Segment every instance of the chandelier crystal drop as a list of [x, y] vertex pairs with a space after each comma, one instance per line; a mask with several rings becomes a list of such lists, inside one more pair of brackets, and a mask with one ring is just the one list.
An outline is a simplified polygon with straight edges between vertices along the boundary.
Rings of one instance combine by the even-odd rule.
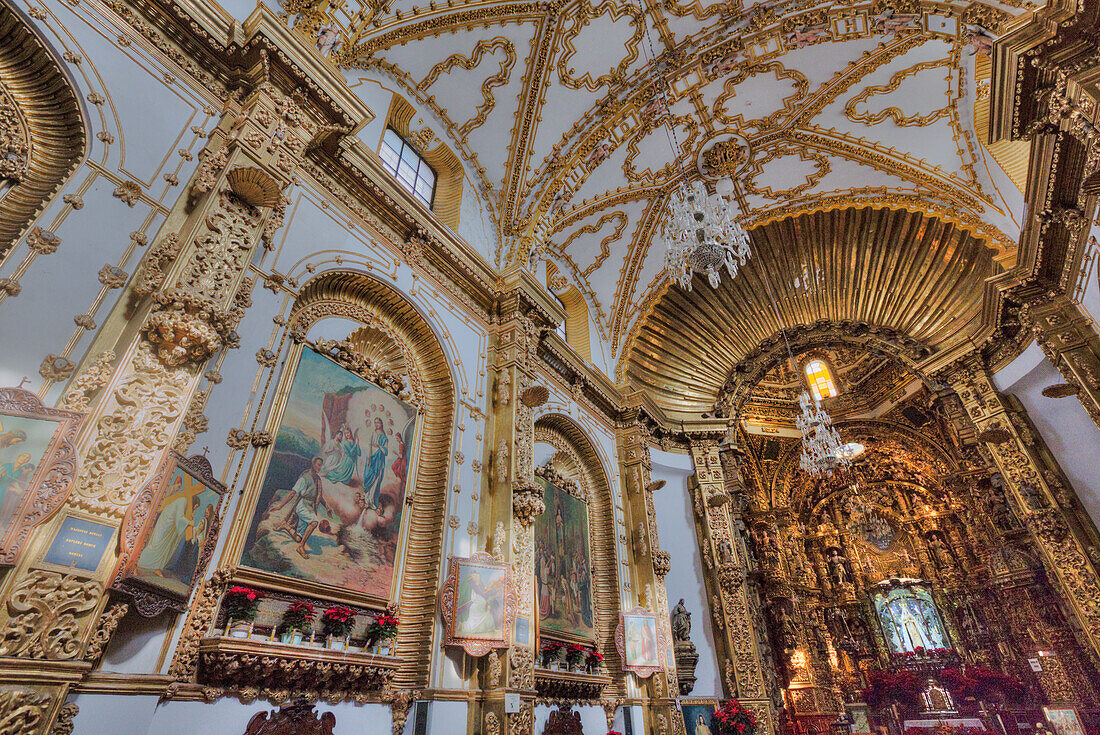
[[838, 432], [833, 428], [831, 418], [818, 401], [810, 396], [809, 392], [803, 391], [799, 399], [801, 411], [795, 422], [803, 437], [800, 464], [801, 469], [812, 476], [831, 476], [836, 467], [849, 465], [852, 458], [841, 441]]
[[717, 288], [721, 279], [720, 269], [724, 266], [732, 278], [736, 276], [739, 266], [743, 266], [750, 255], [748, 235], [734, 217], [729, 196], [732, 190], [732, 182], [723, 179], [716, 194], [709, 195], [702, 181], [697, 180], [689, 184], [685, 180], [670, 200], [670, 212], [662, 227], [662, 234], [666, 243], [666, 266], [681, 288], [690, 291], [692, 287], [692, 277], [695, 272], [706, 273], [712, 288]]

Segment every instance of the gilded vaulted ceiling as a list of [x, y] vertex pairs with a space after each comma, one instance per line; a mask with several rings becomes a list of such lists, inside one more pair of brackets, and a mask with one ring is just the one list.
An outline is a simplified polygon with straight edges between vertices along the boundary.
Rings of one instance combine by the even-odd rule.
[[995, 271], [994, 251], [973, 232], [928, 216], [900, 210], [862, 208], [810, 213], [762, 225], [750, 231], [754, 256], [735, 279], [725, 279], [718, 289], [711, 289], [700, 276], [691, 292], [669, 287], [640, 321], [625, 358], [625, 376], [671, 413], [696, 417], [710, 410], [738, 364], [751, 355], [786, 356], [781, 329], [798, 349], [807, 332], [824, 331], [828, 341], [858, 340], [869, 349], [891, 353], [913, 367], [966, 344], [980, 331], [983, 283]]
[[559, 290], [576, 287], [588, 301], [596, 328], [620, 368], [629, 336], [666, 281], [659, 228], [669, 193], [682, 177], [713, 180], [719, 169], [734, 176], [736, 202], [748, 226], [811, 211], [885, 203], [965, 225], [992, 245], [1003, 262], [1011, 263], [1023, 199], [983, 142], [988, 89], [986, 53], [1009, 19], [1034, 4], [877, 0], [836, 3], [782, 0], [746, 4], [701, 0], [504, 2], [422, 3], [412, 0], [333, 6], [313, 0], [285, 0], [293, 21], [306, 30], [327, 24], [341, 30], [341, 45], [330, 55], [355, 85], [379, 79], [409, 99], [421, 113], [410, 132], [428, 145], [446, 144], [459, 155], [494, 225], [496, 265], [526, 261], [532, 252], [557, 264]]

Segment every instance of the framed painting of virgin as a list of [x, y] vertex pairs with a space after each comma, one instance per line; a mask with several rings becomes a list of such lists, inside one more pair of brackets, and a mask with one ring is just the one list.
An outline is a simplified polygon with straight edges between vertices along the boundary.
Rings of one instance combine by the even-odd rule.
[[49, 518], [65, 499], [78, 469], [74, 441], [84, 414], [78, 412], [45, 407], [34, 394], [17, 387], [0, 389], [0, 566], [10, 566], [14, 563], [32, 528]]
[[275, 589], [294, 590], [355, 605], [384, 606], [391, 601], [399, 559], [399, 545], [406, 508], [406, 488], [414, 486], [418, 410], [391, 381], [370, 379], [305, 344], [287, 360], [288, 370], [280, 389], [286, 400], [272, 412], [277, 421], [273, 444], [257, 455], [243, 502], [251, 506], [252, 513], [235, 578]]
[[166, 608], [182, 609], [189, 597], [194, 584], [202, 575], [216, 544], [220, 522], [221, 503], [227, 488], [215, 478], [209, 462], [203, 454], [185, 458], [173, 452], [132, 505], [124, 520], [122, 538], [123, 547], [114, 587], [134, 598], [138, 612], [146, 615], [155, 614]]

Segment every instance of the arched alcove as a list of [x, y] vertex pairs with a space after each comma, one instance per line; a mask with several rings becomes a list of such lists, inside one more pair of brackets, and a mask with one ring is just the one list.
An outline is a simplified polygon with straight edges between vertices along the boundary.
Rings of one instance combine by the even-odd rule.
[[425, 318], [404, 295], [374, 277], [358, 273], [340, 271], [323, 273], [303, 286], [287, 321], [291, 335], [304, 335], [315, 322], [336, 316], [362, 324], [345, 342], [352, 351], [375, 364], [405, 371], [412, 396], [419, 405], [422, 435], [414, 481], [405, 499], [411, 514], [405, 527], [404, 554], [398, 600], [401, 620], [396, 655], [404, 662], [394, 678], [394, 687], [411, 688], [427, 687], [432, 653], [431, 638], [434, 624], [444, 522], [445, 500], [455, 397], [454, 384], [442, 344]]
[[614, 502], [607, 472], [601, 461], [595, 444], [581, 427], [571, 417], [558, 413], [548, 413], [535, 420], [534, 437], [536, 448], [540, 444], [550, 445], [555, 450], [549, 460], [550, 465], [561, 477], [577, 482], [588, 501], [590, 544], [592, 556], [593, 596], [597, 645], [600, 651], [605, 657], [606, 667], [621, 688], [623, 684], [622, 667], [614, 643], [614, 633], [618, 622], [619, 604], [615, 546]]

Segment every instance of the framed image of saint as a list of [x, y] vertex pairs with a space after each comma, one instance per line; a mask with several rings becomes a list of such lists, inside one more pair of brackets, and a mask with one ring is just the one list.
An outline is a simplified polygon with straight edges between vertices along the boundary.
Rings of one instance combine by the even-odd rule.
[[685, 725], [686, 735], [712, 735], [715, 730], [712, 726], [712, 719], [718, 705], [717, 700], [696, 699], [688, 700], [681, 700], [681, 707]]
[[664, 669], [664, 651], [668, 643], [655, 614], [641, 607], [637, 607], [632, 610], [620, 613], [620, 621], [615, 633], [615, 641], [625, 671], [631, 671], [643, 679]]
[[448, 563], [448, 573], [440, 597], [440, 606], [445, 625], [444, 646], [461, 646], [471, 656], [481, 656], [492, 650], [509, 647], [515, 614], [515, 592], [512, 585], [510, 565], [496, 560], [488, 553], [478, 552], [467, 558], [451, 557]]
[[418, 409], [406, 398], [397, 378], [372, 377], [355, 372], [316, 348], [301, 344], [293, 346], [278, 392], [282, 399], [273, 409], [273, 443], [256, 454], [242, 503], [252, 514], [241, 547], [235, 581], [256, 584], [270, 589], [307, 594], [355, 606], [386, 607], [392, 600], [401, 559], [400, 540], [406, 513], [406, 490], [415, 483]]
[[1077, 709], [1073, 707], [1053, 707], [1043, 706], [1043, 712], [1055, 735], [1085, 735], [1085, 729]]
[[131, 506], [124, 520], [122, 536], [122, 554], [113, 587], [131, 596], [139, 613], [152, 616], [167, 608], [184, 610], [194, 584], [202, 576], [216, 545], [221, 515], [221, 504], [227, 488], [215, 478], [209, 462], [203, 454], [185, 458], [172, 451], [156, 475]]
[[0, 389], [0, 567], [14, 564], [32, 528], [49, 518], [61, 505], [70, 490], [77, 468], [77, 459], [74, 443], [84, 414], [78, 412], [45, 407], [34, 394], [17, 387]]

